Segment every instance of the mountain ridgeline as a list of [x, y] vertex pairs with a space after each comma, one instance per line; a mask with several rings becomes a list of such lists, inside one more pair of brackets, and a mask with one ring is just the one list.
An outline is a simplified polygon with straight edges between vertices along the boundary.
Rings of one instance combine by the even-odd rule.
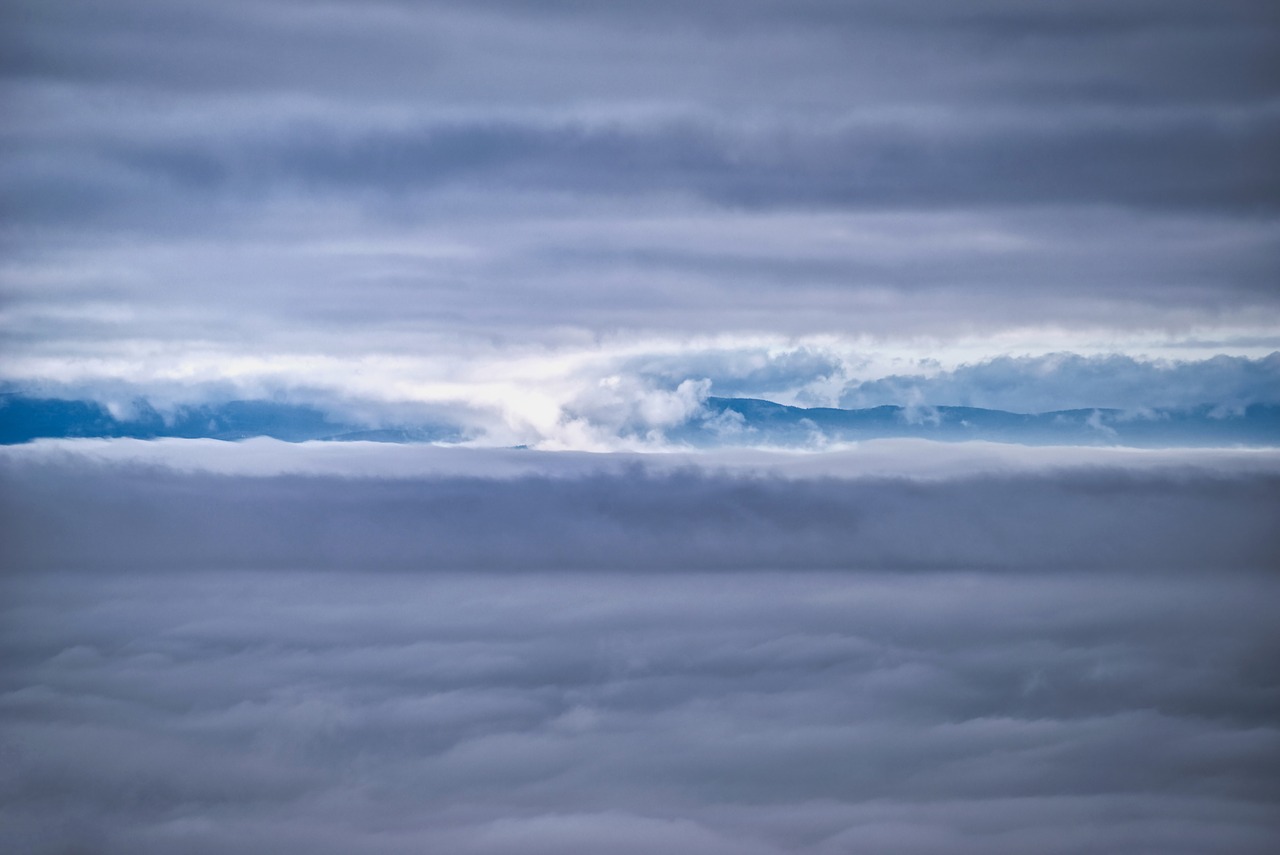
[[36, 398], [13, 394], [0, 395], [0, 444], [15, 444], [42, 438], [208, 438], [231, 441], [263, 436], [293, 442], [317, 440], [346, 441], [418, 442], [457, 441], [463, 438], [455, 428], [432, 425], [373, 427], [342, 422], [311, 406], [256, 400], [179, 407], [163, 413], [145, 401], [136, 400], [114, 415], [109, 408], [95, 401]]
[[[1237, 409], [1208, 405], [1182, 410], [1073, 409], [1033, 414], [970, 407], [882, 406], [864, 409], [800, 408], [757, 399], [711, 397], [699, 413], [663, 432], [668, 443], [698, 448], [762, 446], [814, 449], [832, 443], [907, 437], [953, 442], [977, 440], [1032, 445], [1109, 445], [1139, 447], [1220, 446], [1280, 446], [1280, 406], [1257, 404]], [[95, 401], [42, 398], [0, 393], [0, 444], [17, 444], [43, 438], [208, 438], [231, 441], [262, 436], [288, 441], [369, 441], [403, 443], [453, 443], [467, 438], [460, 426], [445, 424], [403, 424], [375, 426], [345, 422], [312, 406], [260, 400], [186, 406], [163, 413], [141, 399], [115, 411]]]
[[1254, 404], [1237, 410], [1208, 405], [1182, 410], [1075, 409], [1028, 414], [962, 406], [906, 407], [889, 405], [863, 409], [805, 408], [786, 406], [764, 400], [714, 397], [707, 400], [708, 416], [667, 434], [670, 439], [697, 444], [807, 446], [883, 438], [910, 437], [952, 442], [977, 440], [1033, 445], [1116, 445], [1140, 447], [1207, 446], [1280, 446], [1280, 406]]

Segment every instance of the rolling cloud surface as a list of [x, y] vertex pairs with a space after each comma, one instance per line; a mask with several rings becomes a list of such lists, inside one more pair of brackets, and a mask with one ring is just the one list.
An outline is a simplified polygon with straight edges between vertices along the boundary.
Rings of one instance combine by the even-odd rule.
[[949, 450], [954, 467], [889, 478], [852, 460], [821, 476], [795, 455], [675, 462], [357, 445], [344, 454], [427, 453], [429, 472], [375, 478], [319, 472], [309, 447], [290, 446], [295, 473], [233, 471], [182, 442], [175, 462], [86, 459], [79, 445], [17, 447], [6, 453], [3, 642], [5, 845], [33, 852], [406, 851], [440, 848], [472, 853], [688, 850], [738, 852], [1047, 852], [1269, 850], [1276, 840], [1277, 695], [1272, 674], [1280, 469], [1273, 452], [1126, 454], [1043, 450], [999, 464]]

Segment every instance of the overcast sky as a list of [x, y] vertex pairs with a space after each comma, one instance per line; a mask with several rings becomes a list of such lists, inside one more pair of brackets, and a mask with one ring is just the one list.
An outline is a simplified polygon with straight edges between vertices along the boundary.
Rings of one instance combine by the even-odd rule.
[[[4, 377], [21, 388], [126, 399], [141, 393], [164, 401], [275, 396], [360, 401], [383, 417], [395, 406], [444, 406], [503, 441], [593, 448], [609, 430], [568, 431], [565, 416], [601, 394], [642, 402], [689, 381], [797, 404], [901, 403], [878, 380], [986, 364], [989, 359], [1125, 355], [1158, 381], [1168, 359], [1197, 364], [1216, 355], [1259, 360], [1280, 348], [1280, 18], [1272, 2], [1118, 0], [1071, 2], [615, 2], [243, 2], [16, 0], [5, 4], [0, 92], [6, 117], [0, 172]], [[1099, 407], [1116, 396], [1069, 371], [1058, 383], [1060, 397]], [[918, 389], [945, 405], [983, 394], [963, 384]], [[1011, 409], [1046, 409], [1044, 397], [989, 394]], [[1274, 402], [1275, 365], [1264, 389], [1228, 390], [1234, 397]], [[1175, 381], [1150, 396], [1178, 400]], [[632, 370], [659, 360], [661, 377]]]
[[[13, 397], [83, 398], [186, 425], [227, 412], [298, 414], [288, 406], [217, 408], [243, 398], [314, 407], [345, 428], [440, 424], [475, 447], [355, 442], [69, 439], [0, 446], [0, 850], [45, 855], [422, 855], [649, 855], [986, 855], [1127, 853], [1269, 855], [1280, 850], [1280, 630], [1280, 450], [1274, 447], [1135, 448], [870, 440], [819, 451], [671, 447], [682, 424], [752, 435], [710, 396], [857, 408], [899, 403], [922, 425], [948, 404], [1029, 412], [1114, 407], [1109, 420], [1216, 424], [1252, 412], [1256, 440], [1280, 415], [1280, 9], [1275, 0], [333, 0], [6, 0], [0, 10], [0, 417], [97, 411]], [[1117, 435], [1094, 411], [1081, 441]]]

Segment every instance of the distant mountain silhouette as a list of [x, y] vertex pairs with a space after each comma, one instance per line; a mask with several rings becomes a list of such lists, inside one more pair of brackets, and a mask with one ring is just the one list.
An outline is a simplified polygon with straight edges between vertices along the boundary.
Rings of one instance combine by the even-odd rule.
[[431, 425], [418, 425], [379, 429], [335, 421], [320, 410], [307, 406], [265, 401], [234, 401], [217, 404], [182, 407], [164, 415], [145, 401], [132, 401], [126, 415], [113, 416], [106, 407], [93, 401], [34, 398], [15, 394], [4, 394], [0, 396], [0, 444], [16, 444], [39, 438], [112, 437], [151, 439], [162, 437], [203, 438], [234, 440], [263, 436], [294, 442], [314, 440], [405, 442], [444, 441], [462, 439], [454, 428]]
[[920, 407], [882, 406], [860, 410], [791, 407], [764, 400], [712, 397], [706, 403], [707, 415], [668, 433], [669, 438], [700, 446], [725, 445], [757, 445], [806, 446], [824, 442], [842, 442], [891, 437], [915, 437], [946, 441], [981, 440], [1025, 444], [1122, 445], [1133, 446], [1280, 445], [1280, 406], [1255, 405], [1236, 411], [1209, 405], [1189, 409], [1134, 412], [1115, 409], [1076, 409], [1029, 414], [969, 407]]
[[[701, 413], [664, 432], [670, 441], [695, 447], [750, 446], [812, 447], [826, 443], [912, 436], [942, 441], [982, 440], [1033, 445], [1118, 445], [1146, 447], [1233, 445], [1280, 446], [1280, 406], [1254, 405], [1236, 411], [1209, 405], [1190, 409], [1132, 412], [1115, 409], [1073, 409], [1031, 415], [969, 407], [917, 407], [883, 406], [857, 410], [793, 407], [757, 399], [712, 397]], [[375, 428], [337, 421], [314, 407], [267, 401], [239, 401], [184, 407], [163, 414], [145, 401], [133, 401], [125, 413], [114, 415], [104, 406], [93, 401], [38, 398], [9, 393], [0, 395], [0, 444], [16, 444], [39, 438], [124, 437], [144, 439], [175, 437], [232, 440], [263, 436], [294, 442], [313, 440], [407, 443], [461, 441], [458, 428], [434, 423]]]

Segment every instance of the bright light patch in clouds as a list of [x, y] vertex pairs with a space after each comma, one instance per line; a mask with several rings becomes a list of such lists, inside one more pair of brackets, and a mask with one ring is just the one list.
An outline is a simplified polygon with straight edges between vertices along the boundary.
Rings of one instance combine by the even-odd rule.
[[797, 406], [975, 406], [1027, 413], [1100, 406], [1143, 413], [1156, 408], [1183, 409], [1209, 405], [1238, 410], [1253, 404], [1280, 405], [1280, 364], [1274, 351], [1260, 357], [1224, 355], [1220, 346], [1168, 343], [1170, 351], [1197, 353], [1198, 359], [1171, 359], [1156, 341], [1137, 356], [1117, 354], [1078, 338], [1075, 349], [1027, 353], [1016, 350], [1026, 339], [988, 340], [980, 351], [974, 342], [896, 344], [825, 336], [794, 340], [776, 337], [724, 335], [683, 340], [630, 335], [569, 347], [432, 343], [441, 353], [277, 354], [159, 346], [125, 357], [82, 359], [31, 357], [8, 364], [14, 388], [60, 397], [82, 397], [120, 408], [141, 397], [163, 412], [184, 405], [240, 399], [279, 399], [316, 406], [336, 417], [372, 426], [435, 421], [460, 426], [472, 442], [484, 445], [528, 444], [550, 449], [602, 450], [646, 445], [663, 447], [663, 431], [700, 416], [708, 396], [760, 398]]

